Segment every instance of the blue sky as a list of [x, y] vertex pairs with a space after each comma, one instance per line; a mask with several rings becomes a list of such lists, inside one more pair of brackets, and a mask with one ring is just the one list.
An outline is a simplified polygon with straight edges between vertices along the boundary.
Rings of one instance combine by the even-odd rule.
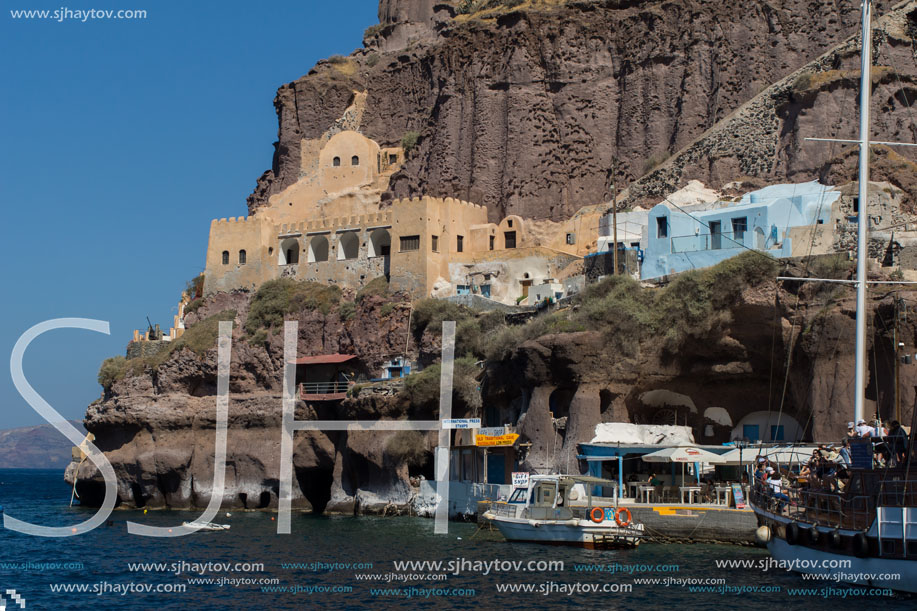
[[[245, 200], [259, 175], [270, 166], [277, 126], [272, 100], [278, 87], [307, 73], [317, 60], [335, 54], [347, 54], [361, 45], [363, 29], [377, 22], [376, 0], [294, 1], [270, 3], [141, 0], [53, 2], [38, 0], [5, 0], [0, 18], [0, 241], [3, 281], [0, 334], [0, 429], [44, 423], [16, 392], [9, 373], [9, 355], [18, 337], [32, 325], [57, 317], [83, 317], [110, 321], [111, 336], [84, 331], [54, 331], [34, 341], [25, 357], [25, 373], [31, 384], [66, 418], [81, 419], [87, 405], [101, 394], [95, 377], [102, 359], [123, 352], [134, 328], [144, 328], [146, 316], [168, 328], [184, 282], [202, 271], [210, 219], [246, 214]], [[71, 9], [147, 9], [146, 20], [53, 21], [12, 19], [10, 9], [58, 9], [64, 6]]]

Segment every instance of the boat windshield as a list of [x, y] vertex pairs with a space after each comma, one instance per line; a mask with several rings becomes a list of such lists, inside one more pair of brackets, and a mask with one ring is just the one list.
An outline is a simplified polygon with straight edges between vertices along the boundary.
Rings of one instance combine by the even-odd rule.
[[526, 500], [527, 489], [523, 488], [516, 488], [513, 492], [508, 501], [508, 503], [513, 503], [524, 504]]

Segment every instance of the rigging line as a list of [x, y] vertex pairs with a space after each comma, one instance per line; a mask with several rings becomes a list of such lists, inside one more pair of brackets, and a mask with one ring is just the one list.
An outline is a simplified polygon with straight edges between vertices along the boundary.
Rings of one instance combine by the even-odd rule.
[[[795, 333], [797, 324], [801, 315], [799, 307], [802, 289], [796, 292], [794, 310], [786, 356], [784, 382], [780, 397], [780, 405], [778, 415], [778, 426], [786, 399], [790, 370], [792, 363], [792, 354], [796, 340]], [[804, 264], [803, 273], [808, 277], [812, 259], [812, 252], [815, 240], [815, 231], [813, 231]], [[837, 120], [834, 126], [834, 135], [837, 135], [844, 117], [843, 113], [838, 113]], [[841, 108], [846, 108], [849, 102], [852, 89], [846, 88]], [[829, 160], [834, 158], [838, 142], [831, 142], [829, 146]], [[769, 422], [773, 407], [769, 404], [768, 417]], [[822, 202], [820, 202], [818, 212], [820, 215]], [[821, 195], [824, 197], [825, 191]]]

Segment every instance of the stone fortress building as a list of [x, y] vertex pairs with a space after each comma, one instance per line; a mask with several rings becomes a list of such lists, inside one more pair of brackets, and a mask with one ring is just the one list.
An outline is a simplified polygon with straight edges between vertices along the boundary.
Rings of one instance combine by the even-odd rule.
[[507, 304], [514, 304], [522, 297], [545, 294], [532, 288], [560, 283], [565, 277], [581, 273], [581, 265], [576, 265], [596, 244], [600, 207], [586, 207], [566, 223], [528, 220], [510, 215], [497, 223], [489, 221], [486, 207], [450, 198], [424, 197], [383, 203], [382, 197], [392, 174], [400, 168], [406, 154], [402, 148], [383, 148], [342, 121], [318, 139], [303, 141], [300, 178], [249, 216], [212, 221], [206, 259], [204, 295], [236, 289], [253, 290], [269, 279], [287, 277], [357, 289], [380, 275], [387, 277], [393, 289], [409, 292], [415, 299], [472, 293]]

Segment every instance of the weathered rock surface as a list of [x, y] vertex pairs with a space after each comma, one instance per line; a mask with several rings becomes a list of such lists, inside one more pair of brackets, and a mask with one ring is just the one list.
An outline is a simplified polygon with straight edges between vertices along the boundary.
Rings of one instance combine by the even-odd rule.
[[[563, 3], [527, 3], [517, 8], [455, 16], [457, 3], [432, 0], [382, 0], [379, 26], [368, 31], [364, 47], [342, 62], [320, 62], [305, 76], [279, 89], [275, 102], [279, 123], [275, 160], [249, 200], [250, 211], [299, 178], [300, 140], [319, 136], [348, 106], [356, 90], [369, 92], [360, 130], [383, 144], [397, 144], [408, 130], [421, 135], [403, 170], [394, 176], [390, 187], [393, 198], [422, 194], [457, 197], [486, 205], [495, 219], [511, 213], [535, 218], [566, 219], [581, 206], [608, 200], [612, 159], [619, 160], [618, 180], [627, 183], [650, 173], [632, 192], [634, 197], [657, 197], [694, 178], [716, 187], [748, 175], [767, 181], [806, 180], [823, 175], [825, 165], [840, 152], [836, 147], [802, 144], [803, 136], [850, 137], [857, 122], [853, 78], [816, 82], [812, 92], [789, 93], [790, 85], [771, 86], [840, 45], [832, 60], [822, 60], [822, 70], [853, 70], [854, 58], [845, 42], [858, 31], [860, 3], [856, 0], [802, 2], [798, 0], [721, 2], [717, 0], [665, 1], [580, 0]], [[910, 9], [904, 9], [888, 32], [877, 35], [877, 63], [895, 66], [901, 81], [886, 77], [875, 103], [890, 128], [888, 139], [912, 125], [903, 102], [917, 69], [911, 55]], [[652, 171], [670, 156], [694, 145], [693, 154], [672, 159], [673, 169], [656, 176]], [[735, 118], [731, 115], [750, 100], [764, 97], [773, 100]], [[887, 13], [893, 2], [876, 2], [876, 15]], [[837, 166], [845, 181], [850, 178], [849, 168]]]
[[[785, 283], [778, 293], [772, 284], [746, 290], [733, 306], [725, 329], [682, 347], [674, 354], [650, 338], [640, 343], [631, 357], [614, 352], [598, 331], [549, 335], [522, 344], [509, 361], [489, 364], [485, 402], [499, 407], [506, 422], [518, 418], [518, 431], [531, 445], [525, 465], [539, 471], [579, 472], [576, 444], [592, 440], [598, 422], [627, 422], [651, 424], [676, 424], [692, 426], [697, 442], [715, 444], [730, 441], [733, 427], [752, 412], [769, 412], [791, 430], [789, 418], [801, 425], [807, 438], [823, 441], [841, 440], [853, 413], [854, 333], [855, 293], [850, 289], [831, 289], [803, 283]], [[896, 316], [892, 291], [870, 298], [867, 412], [888, 420], [896, 418], [894, 399], [894, 350], [890, 335]], [[917, 386], [917, 369], [903, 364], [900, 368], [901, 422], [910, 423]], [[911, 347], [917, 338], [917, 323], [899, 321], [898, 339]], [[704, 415], [710, 407], [724, 407], [733, 424], [728, 427]], [[897, 296], [909, 300], [917, 296], [917, 292], [906, 291]]]
[[[84, 423], [112, 464], [118, 479], [119, 500], [123, 506], [186, 508], [207, 506], [213, 490], [216, 408], [216, 346], [200, 356], [186, 348], [173, 352], [163, 364], [117, 380], [101, 399], [88, 407]], [[185, 320], [190, 329], [196, 322], [227, 309], [237, 310], [231, 360], [226, 482], [221, 504], [226, 507], [255, 509], [277, 507], [281, 455], [283, 351], [282, 338], [272, 333], [263, 344], [252, 344], [242, 330], [249, 307], [250, 294], [239, 292], [212, 296]], [[408, 467], [386, 453], [386, 445], [394, 433], [298, 431], [294, 434], [292, 506], [296, 509], [348, 513], [396, 513], [408, 511], [413, 496]], [[372, 372], [390, 356], [403, 352], [407, 335], [408, 306], [402, 294], [389, 297], [370, 295], [356, 303], [353, 317], [342, 321], [339, 307], [326, 314], [306, 310], [299, 313], [298, 355], [341, 353], [358, 354]], [[401, 417], [407, 411], [397, 394], [384, 388], [339, 402], [296, 402], [297, 420]], [[88, 461], [67, 468], [67, 481], [77, 481], [77, 491], [83, 504], [98, 505], [104, 494], [103, 479], [94, 465]], [[385, 302], [393, 305], [384, 316], [380, 308]]]

